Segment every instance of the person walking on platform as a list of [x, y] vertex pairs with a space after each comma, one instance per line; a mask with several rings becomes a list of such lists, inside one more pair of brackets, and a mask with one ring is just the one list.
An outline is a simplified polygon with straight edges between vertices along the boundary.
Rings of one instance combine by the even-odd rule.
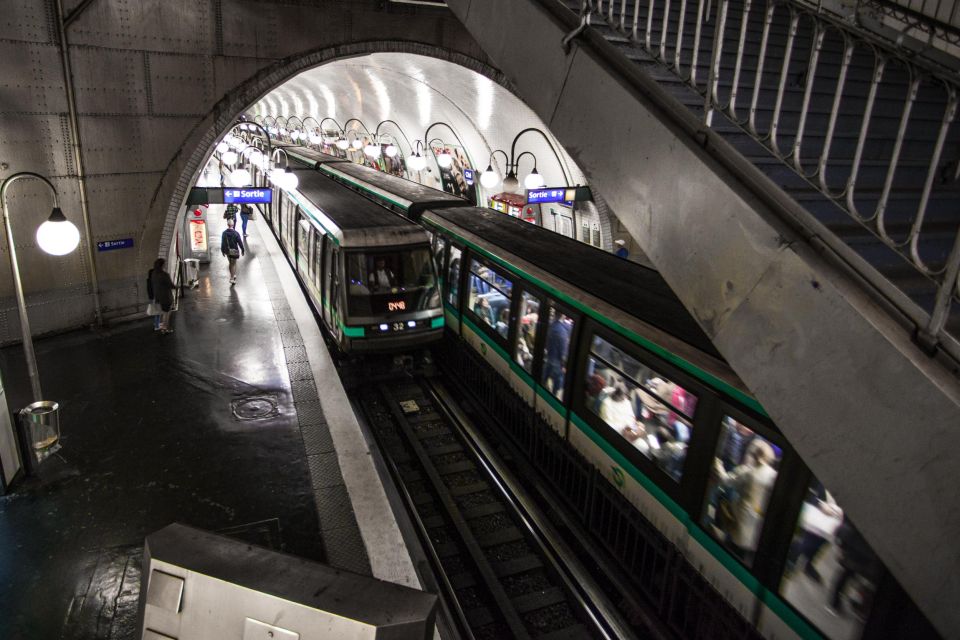
[[230, 283], [232, 285], [236, 283], [236, 264], [239, 257], [245, 253], [244, 245], [239, 233], [235, 229], [235, 219], [227, 219], [228, 228], [222, 233], [221, 244], [221, 253], [228, 259], [229, 265]]
[[147, 293], [149, 301], [147, 312], [153, 319], [154, 325], [154, 331], [160, 331], [161, 327], [161, 308], [159, 302], [156, 300], [153, 285], [153, 276], [154, 270], [152, 267], [148, 272], [146, 282]]
[[250, 217], [253, 212], [252, 207], [248, 204], [243, 204], [240, 209], [240, 214], [242, 226], [242, 234], [245, 239], [248, 235], [247, 232], [247, 228]]
[[160, 334], [168, 334], [174, 332], [170, 326], [170, 319], [173, 302], [173, 295], [174, 285], [170, 276], [164, 269], [165, 259], [159, 258], [155, 261], [153, 269], [150, 272], [150, 277], [154, 299], [161, 306], [160, 323]]

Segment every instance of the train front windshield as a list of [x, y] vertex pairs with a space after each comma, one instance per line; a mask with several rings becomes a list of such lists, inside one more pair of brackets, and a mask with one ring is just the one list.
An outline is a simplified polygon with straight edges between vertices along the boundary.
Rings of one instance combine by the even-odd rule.
[[411, 249], [358, 252], [346, 252], [346, 266], [348, 281], [348, 307], [350, 315], [357, 317], [384, 316], [440, 308], [440, 299], [431, 255], [428, 246]]

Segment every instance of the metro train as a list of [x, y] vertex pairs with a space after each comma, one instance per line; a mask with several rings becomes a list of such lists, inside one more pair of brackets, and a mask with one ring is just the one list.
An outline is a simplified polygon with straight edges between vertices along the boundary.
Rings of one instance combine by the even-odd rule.
[[442, 338], [444, 321], [436, 276], [426, 234], [422, 227], [396, 215], [312, 169], [301, 168], [294, 171], [299, 181], [297, 189], [282, 189], [274, 185], [272, 204], [263, 211], [329, 333], [342, 352], [387, 352], [427, 345]]
[[[314, 171], [419, 224], [428, 232], [440, 296], [423, 311], [434, 329], [445, 323], [456, 349], [470, 354], [461, 376], [478, 399], [501, 394], [492, 412], [507, 429], [519, 411], [589, 462], [601, 478], [645, 518], [644, 533], [628, 544], [620, 537], [604, 546], [634, 574], [635, 583], [670, 619], [679, 607], [684, 619], [673, 627], [687, 637], [833, 638], [939, 637], [828, 492], [816, 479], [657, 272], [510, 216], [472, 206], [455, 196], [307, 149], [287, 148], [291, 156]], [[685, 569], [703, 578], [712, 599], [727, 607], [710, 624], [696, 603], [679, 603], [678, 579], [666, 585], [665, 557], [679, 558]], [[304, 279], [299, 252], [308, 244], [293, 238], [299, 195], [286, 194], [271, 222]], [[408, 332], [397, 346], [416, 346], [419, 335]], [[413, 243], [420, 251], [426, 236]], [[365, 318], [367, 329], [379, 319]]]

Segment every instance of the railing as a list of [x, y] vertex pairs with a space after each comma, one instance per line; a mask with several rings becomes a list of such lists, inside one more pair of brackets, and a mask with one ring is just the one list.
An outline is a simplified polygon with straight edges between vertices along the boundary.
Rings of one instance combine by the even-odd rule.
[[[795, 171], [805, 188], [816, 189], [886, 245], [899, 253], [937, 294], [931, 304], [903, 311], [916, 322], [919, 335], [933, 345], [943, 336], [951, 305], [960, 302], [960, 236], [955, 215], [928, 220], [931, 198], [960, 178], [960, 160], [943, 158], [957, 110], [958, 86], [945, 72], [815, 8], [782, 1], [728, 0], [581, 0], [581, 26], [566, 39], [600, 21], [634, 43], [703, 96], [703, 123], [716, 129], [714, 114], [719, 112]], [[930, 254], [923, 241], [937, 234], [936, 254]], [[904, 199], [917, 205], [904, 214]], [[904, 146], [910, 147], [909, 159], [905, 159]], [[895, 128], [895, 137], [882, 137]]]

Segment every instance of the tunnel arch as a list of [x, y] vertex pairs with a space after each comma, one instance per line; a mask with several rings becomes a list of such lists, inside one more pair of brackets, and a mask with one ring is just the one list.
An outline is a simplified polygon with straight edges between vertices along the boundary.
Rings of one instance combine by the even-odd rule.
[[[505, 91], [510, 97], [529, 111], [529, 107], [519, 98], [515, 89], [501, 72], [482, 61], [462, 53], [428, 44], [402, 41], [366, 41], [343, 46], [322, 48], [277, 63], [251, 77], [222, 99], [213, 109], [214, 117], [203, 130], [188, 143], [194, 147], [181, 171], [166, 211], [164, 227], [160, 236], [159, 255], [170, 255], [178, 226], [182, 221], [183, 203], [189, 190], [208, 160], [217, 141], [242, 113], [248, 112], [268, 99], [270, 95], [310, 70], [353, 59], [361, 59], [372, 54], [412, 54], [451, 64], [484, 77]], [[461, 113], [482, 145], [489, 151], [491, 146], [481, 129], [459, 106], [442, 91], [443, 77], [429, 77], [428, 87]], [[596, 206], [585, 211], [599, 222], [602, 246], [608, 249], [612, 247], [611, 214], [607, 206]], [[583, 173], [556, 138], [548, 132], [549, 137], [548, 146], [554, 146], [558, 164], [565, 175], [573, 174], [583, 178]], [[474, 149], [468, 145], [464, 150], [471, 153], [475, 167], [486, 162], [486, 157], [477, 157]], [[547, 129], [545, 124], [539, 123], [543, 130]]]

